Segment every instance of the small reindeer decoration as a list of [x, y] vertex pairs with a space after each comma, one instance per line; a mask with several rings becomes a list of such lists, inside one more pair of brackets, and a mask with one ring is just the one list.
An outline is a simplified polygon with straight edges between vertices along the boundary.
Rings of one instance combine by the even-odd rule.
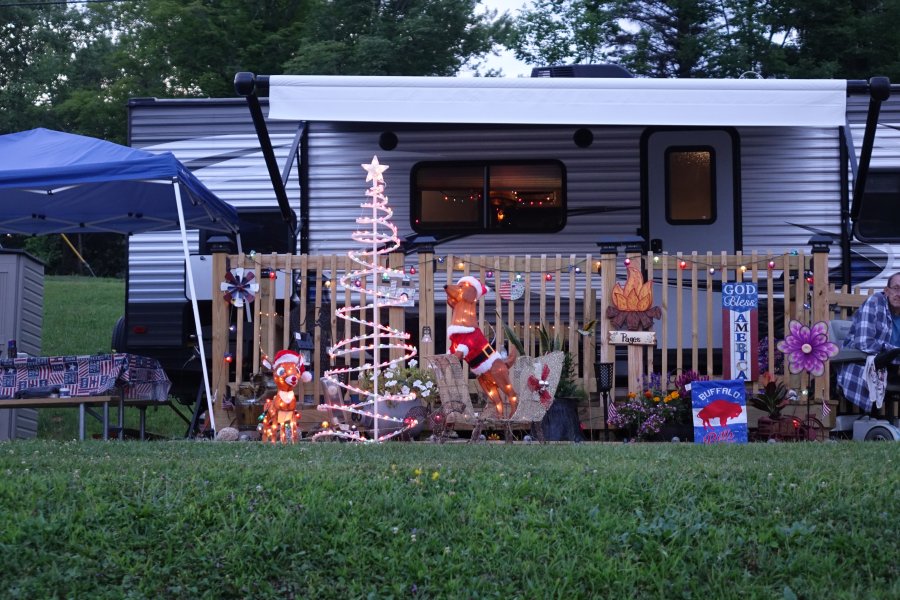
[[297, 402], [294, 389], [301, 381], [305, 383], [311, 381], [311, 374], [306, 372], [301, 354], [291, 350], [282, 350], [277, 353], [272, 363], [266, 357], [262, 363], [273, 372], [273, 378], [277, 388], [276, 394], [266, 401], [258, 430], [261, 434], [262, 441], [293, 443], [299, 439], [299, 428], [300, 412], [297, 408]]

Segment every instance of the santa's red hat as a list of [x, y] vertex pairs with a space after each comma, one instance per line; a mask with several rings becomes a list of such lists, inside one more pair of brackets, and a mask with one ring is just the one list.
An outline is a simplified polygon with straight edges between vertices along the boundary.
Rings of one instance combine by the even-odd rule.
[[466, 283], [473, 287], [477, 293], [477, 298], [480, 298], [490, 292], [491, 290], [479, 280], [472, 276], [462, 276], [457, 282], [458, 286]]
[[305, 371], [303, 359], [301, 355], [297, 352], [292, 350], [282, 350], [277, 352], [271, 367], [274, 370], [278, 365], [286, 363], [292, 363], [297, 364], [301, 375], [301, 380], [308, 383], [311, 379], [311, 374]]

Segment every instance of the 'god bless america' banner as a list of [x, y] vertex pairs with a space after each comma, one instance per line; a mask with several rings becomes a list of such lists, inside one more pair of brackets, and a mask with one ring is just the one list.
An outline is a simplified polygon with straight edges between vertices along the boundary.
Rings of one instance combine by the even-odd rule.
[[724, 375], [725, 379], [744, 380], [754, 380], [758, 378], [758, 316], [757, 312], [758, 290], [755, 283], [737, 282], [739, 283], [724, 283], [722, 297], [723, 327], [723, 355]]

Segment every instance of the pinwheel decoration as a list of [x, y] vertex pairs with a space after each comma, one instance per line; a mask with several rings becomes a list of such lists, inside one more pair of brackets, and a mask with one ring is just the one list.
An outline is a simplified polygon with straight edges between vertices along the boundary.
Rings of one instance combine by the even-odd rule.
[[239, 308], [243, 307], [247, 303], [252, 303], [259, 290], [259, 284], [255, 280], [255, 273], [251, 270], [246, 270], [243, 268], [236, 268], [228, 271], [225, 277], [225, 281], [220, 283], [220, 288], [226, 301]]
[[552, 397], [548, 390], [549, 386], [550, 368], [548, 364], [535, 363], [535, 374], [528, 377], [527, 383], [530, 390], [539, 394], [539, 398], [541, 403], [545, 408], [549, 408], [552, 403]]

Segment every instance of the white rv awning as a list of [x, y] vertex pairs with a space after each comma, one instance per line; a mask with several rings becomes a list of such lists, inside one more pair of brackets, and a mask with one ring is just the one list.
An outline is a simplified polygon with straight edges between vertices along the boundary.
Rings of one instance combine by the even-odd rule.
[[377, 77], [357, 76], [271, 76], [269, 80], [269, 118], [283, 120], [410, 123], [539, 124], [576, 125], [753, 126], [836, 127], [846, 123], [846, 80], [680, 79], [520, 78]]

